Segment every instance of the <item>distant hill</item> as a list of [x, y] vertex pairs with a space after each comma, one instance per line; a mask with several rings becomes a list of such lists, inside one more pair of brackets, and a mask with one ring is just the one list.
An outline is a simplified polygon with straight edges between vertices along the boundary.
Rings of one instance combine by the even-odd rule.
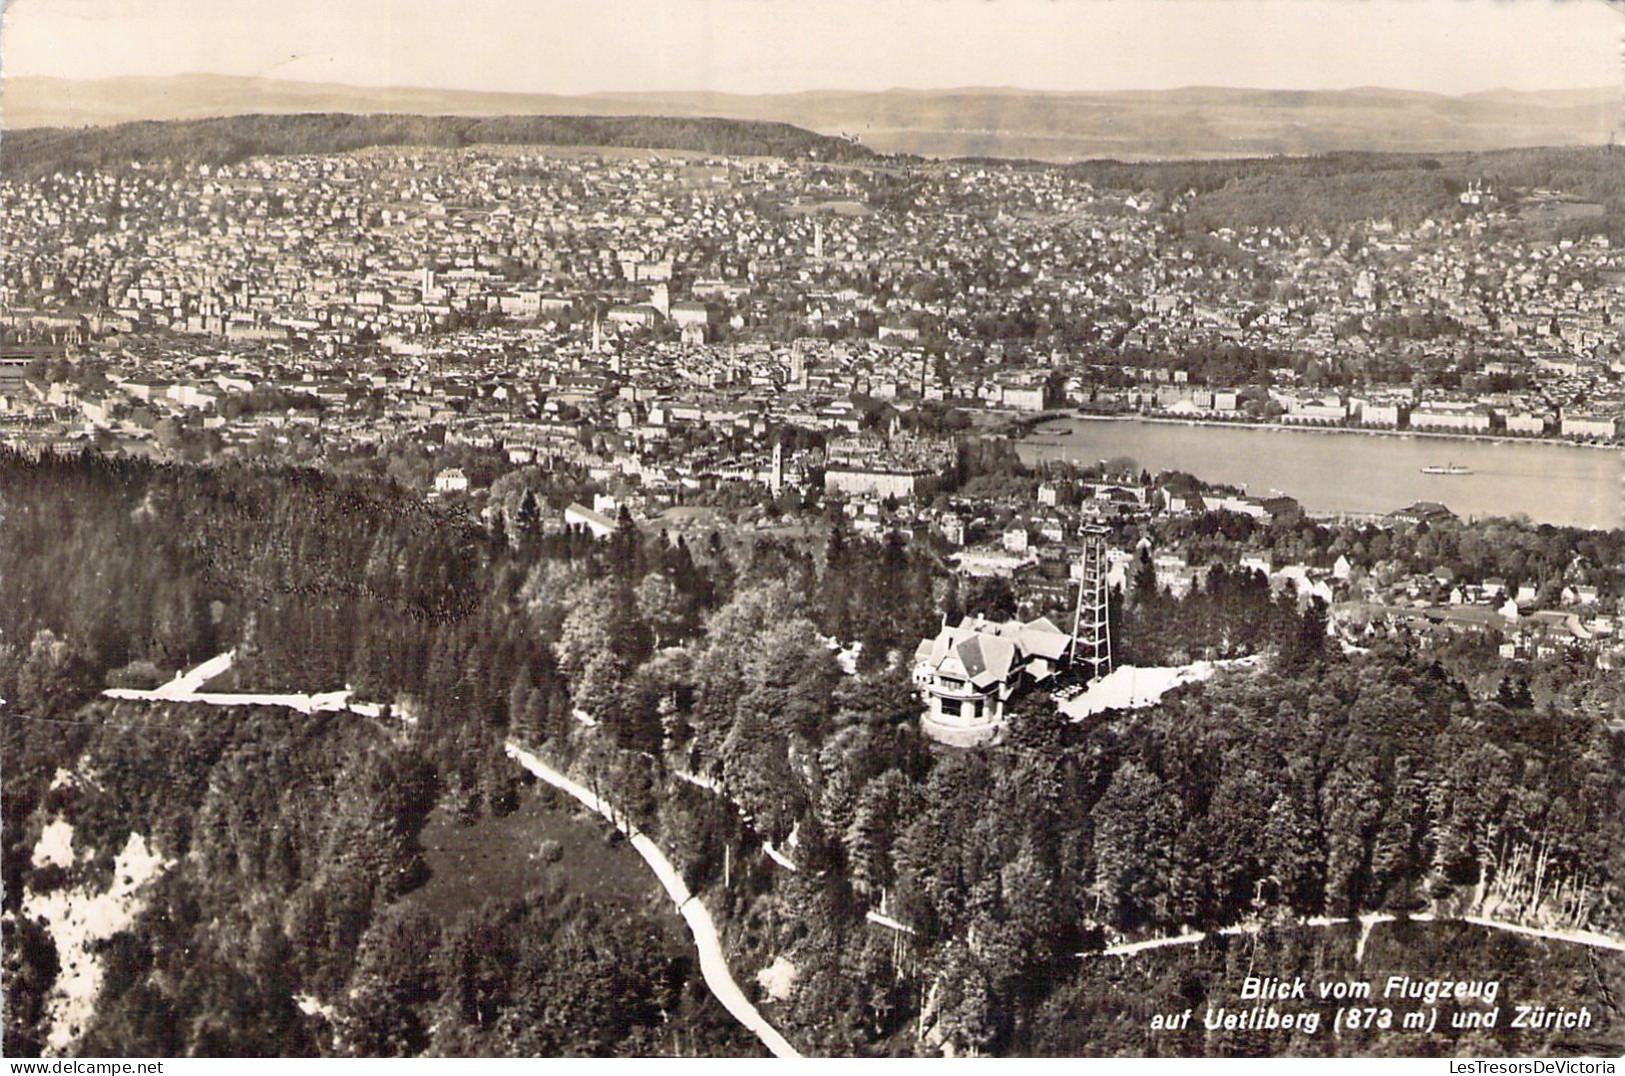
[[1137, 160], [1325, 153], [1345, 150], [1431, 153], [1526, 146], [1603, 144], [1621, 128], [1621, 93], [1615, 88], [1530, 92], [1496, 90], [1459, 96], [1370, 88], [1335, 91], [1274, 91], [1201, 87], [1163, 91], [1059, 93], [990, 88], [742, 95], [714, 93], [617, 93], [576, 96], [491, 93], [411, 88], [376, 88], [205, 75], [80, 81], [32, 78], [7, 79], [0, 95], [0, 116], [6, 129], [114, 124], [142, 119], [192, 119], [251, 113], [327, 112], [491, 116], [551, 114], [714, 117], [786, 123], [829, 135], [853, 135], [876, 151], [941, 156], [1025, 157], [1054, 161], [1109, 157]]
[[459, 147], [480, 144], [629, 147], [701, 152], [720, 155], [853, 160], [873, 156], [866, 147], [783, 124], [711, 118], [636, 116], [505, 116], [485, 118], [453, 116], [316, 114], [246, 115], [199, 120], [143, 121], [103, 127], [7, 129], [0, 147], [0, 173], [24, 177], [57, 170], [90, 169], [123, 162], [172, 160], [190, 163], [229, 164], [251, 156], [341, 152], [375, 146]]

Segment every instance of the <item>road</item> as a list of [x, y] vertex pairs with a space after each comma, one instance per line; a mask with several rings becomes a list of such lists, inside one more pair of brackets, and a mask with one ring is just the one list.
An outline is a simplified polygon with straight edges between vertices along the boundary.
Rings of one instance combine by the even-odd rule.
[[[602, 799], [513, 742], [506, 744], [506, 753], [535, 776], [564, 791], [618, 827], [656, 875], [689, 928], [701, 957], [701, 970], [709, 988], [729, 1012], [760, 1039], [776, 1057], [801, 1056], [757, 1010], [731, 976], [716, 926], [702, 902], [689, 890], [675, 866], [652, 840], [629, 825]], [[156, 690], [109, 689], [102, 694], [114, 698], [159, 701], [199, 702], [216, 705], [281, 705], [307, 713], [345, 709], [375, 717], [381, 714], [379, 705], [350, 703], [348, 690], [314, 695], [209, 694], [196, 691], [202, 683], [229, 668], [233, 653], [217, 657]], [[1543, 929], [1477, 916], [1450, 917], [1490, 929], [1625, 953], [1625, 939], [1588, 931]], [[1081, 953], [1080, 957], [1127, 956], [1161, 948], [1197, 944], [1209, 934], [1194, 932], [1109, 946], [1103, 950]], [[1395, 916], [1372, 912], [1357, 919], [1365, 929], [1360, 942], [1361, 953], [1371, 926], [1393, 920]], [[1236, 935], [1258, 931], [1257, 924], [1234, 925], [1211, 932], [1215, 935]], [[870, 912], [869, 921], [897, 930], [912, 932], [904, 923]], [[1354, 921], [1314, 916], [1297, 925], [1321, 927]], [[1407, 917], [1414, 921], [1434, 921], [1434, 915], [1421, 912]], [[682, 772], [678, 776], [710, 788], [715, 785]], [[795, 867], [775, 854], [774, 858], [793, 871]]]
[[627, 823], [606, 803], [594, 793], [554, 769], [534, 754], [511, 742], [506, 745], [506, 753], [532, 774], [573, 797], [618, 827], [656, 875], [687, 924], [699, 952], [702, 975], [714, 996], [743, 1025], [755, 1034], [776, 1057], [796, 1058], [802, 1056], [756, 1009], [732, 977], [715, 924], [701, 900], [689, 890], [679, 871], [652, 840]]
[[[628, 825], [603, 800], [519, 746], [509, 742], [505, 752], [533, 774], [570, 795], [617, 826], [656, 875], [689, 928], [699, 953], [702, 974], [713, 995], [741, 1024], [754, 1033], [775, 1056], [797, 1058], [801, 1054], [762, 1016], [732, 978], [715, 924], [701, 900], [688, 889], [678, 870], [651, 839]], [[123, 700], [184, 702], [223, 706], [259, 705], [284, 707], [308, 713], [348, 710], [377, 718], [383, 709], [375, 704], [351, 703], [349, 690], [315, 694], [202, 693], [197, 688], [230, 667], [235, 652], [227, 652], [155, 690], [109, 689], [103, 695]]]

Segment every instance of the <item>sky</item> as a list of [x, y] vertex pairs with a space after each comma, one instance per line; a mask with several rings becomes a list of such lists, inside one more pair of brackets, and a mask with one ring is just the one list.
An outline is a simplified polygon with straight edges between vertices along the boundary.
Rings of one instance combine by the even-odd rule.
[[0, 73], [76, 78], [193, 73], [250, 75], [318, 82], [568, 94], [608, 91], [707, 90], [744, 93], [1005, 86], [1036, 90], [1163, 89], [1197, 85], [1292, 89], [1380, 86], [1455, 94], [1497, 88], [1535, 90], [1621, 85], [1625, 3], [1605, 0], [6, 0], [0, 38]]

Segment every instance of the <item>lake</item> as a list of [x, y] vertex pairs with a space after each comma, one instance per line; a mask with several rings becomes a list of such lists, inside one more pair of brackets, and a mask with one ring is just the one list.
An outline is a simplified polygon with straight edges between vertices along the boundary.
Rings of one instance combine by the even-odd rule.
[[[1622, 453], [1613, 450], [1543, 443], [1475, 441], [1401, 434], [1386, 435], [1066, 417], [1041, 424], [1017, 446], [1024, 463], [1064, 458], [1081, 464], [1126, 455], [1151, 472], [1167, 469], [1186, 471], [1204, 480], [1245, 487], [1254, 496], [1278, 491], [1296, 498], [1312, 513], [1385, 513], [1423, 500], [1440, 502], [1464, 518], [1525, 514], [1534, 521], [1602, 529], [1622, 526]], [[1422, 467], [1452, 463], [1472, 468], [1469, 475], [1434, 476], [1421, 474]]]

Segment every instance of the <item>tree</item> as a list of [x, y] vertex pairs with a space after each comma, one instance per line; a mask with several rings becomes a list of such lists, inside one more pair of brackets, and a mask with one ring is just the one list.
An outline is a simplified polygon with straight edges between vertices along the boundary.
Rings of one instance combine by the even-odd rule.
[[161, 669], [178, 668], [196, 658], [206, 645], [208, 632], [206, 610], [185, 580], [162, 587], [155, 602], [151, 658]]
[[1513, 676], [1509, 675], [1502, 678], [1497, 688], [1497, 701], [1508, 710], [1528, 711], [1535, 707], [1528, 676]]
[[959, 1053], [978, 1054], [990, 1049], [998, 1034], [998, 1000], [985, 972], [964, 942], [956, 939], [945, 947], [934, 968], [929, 1006], [934, 1003], [937, 1032]]
[[513, 530], [518, 543], [522, 547], [528, 546], [540, 537], [542, 528], [541, 514], [535, 493], [527, 488], [521, 497], [513, 522]]
[[565, 598], [570, 610], [561, 624], [559, 639], [555, 646], [560, 670], [573, 677], [578, 676], [590, 661], [596, 658], [611, 658], [628, 672], [650, 654], [652, 641], [648, 627], [639, 614], [638, 604], [630, 589], [614, 580], [606, 579], [569, 589]]
[[1131, 760], [1120, 766], [1092, 812], [1096, 828], [1094, 893], [1101, 911], [1121, 926], [1131, 928], [1154, 922], [1168, 895], [1163, 882], [1169, 875], [1169, 863], [1179, 830], [1179, 803], [1159, 777], [1137, 761]]
[[857, 800], [845, 839], [850, 875], [854, 889], [861, 895], [876, 895], [890, 888], [896, 881], [891, 858], [892, 847], [898, 834], [908, 821], [906, 806], [912, 796], [906, 779], [898, 770], [890, 770], [865, 785]]
[[805, 793], [790, 763], [785, 740], [768, 715], [742, 707], [722, 747], [721, 756], [724, 778], [728, 788], [750, 814], [758, 831], [771, 840], [784, 841], [805, 809]]
[[1360, 752], [1330, 774], [1320, 796], [1327, 837], [1326, 878], [1327, 911], [1337, 915], [1350, 915], [1361, 911], [1370, 886], [1369, 857], [1372, 833], [1382, 814], [1382, 790], [1366, 743], [1354, 743], [1350, 749]]
[[834, 657], [809, 620], [799, 618], [766, 628], [757, 638], [742, 667], [744, 692], [739, 705], [774, 717], [782, 733], [816, 742], [831, 716], [833, 690], [841, 675]]
[[392, 909], [373, 923], [359, 944], [356, 968], [347, 990], [341, 992], [336, 1021], [344, 1044], [355, 1056], [416, 1056], [428, 1046], [428, 1035], [419, 1013], [439, 995], [436, 955], [441, 942], [439, 925], [423, 912]]
[[882, 668], [853, 677], [842, 677], [835, 685], [832, 699], [841, 720], [886, 725], [892, 725], [918, 718], [921, 708], [920, 695], [913, 683], [911, 670], [907, 662], [895, 662]]
[[68, 716], [95, 691], [94, 670], [80, 650], [48, 629], [41, 629], [34, 636], [27, 656], [17, 674], [17, 699], [21, 713], [47, 718]]
[[704, 716], [717, 723], [731, 720], [736, 704], [746, 689], [745, 668], [748, 660], [759, 651], [761, 636], [772, 626], [805, 620], [806, 600], [781, 581], [741, 589], [729, 602], [709, 617], [706, 626], [706, 646], [695, 665], [695, 684]]
[[176, 452], [183, 444], [183, 429], [174, 418], [166, 417], [155, 424], [153, 431], [153, 441], [161, 448], [168, 452]]
[[7, 985], [4, 1001], [4, 1029], [8, 1051], [14, 1057], [40, 1056], [50, 1027], [47, 1018], [47, 1001], [60, 969], [58, 954], [50, 935], [40, 923], [28, 918], [8, 914], [3, 921], [5, 949], [4, 963]]
[[1303, 916], [1320, 911], [1322, 899], [1322, 869], [1319, 854], [1320, 843], [1314, 821], [1296, 789], [1287, 789], [1278, 794], [1264, 822], [1261, 844], [1267, 881], [1274, 891], [1275, 899]]
[[693, 613], [693, 599], [680, 591], [669, 576], [661, 572], [651, 572], [643, 577], [636, 590], [636, 601], [639, 612], [653, 633], [653, 646], [656, 650], [682, 638], [690, 627]]
[[506, 514], [500, 507], [491, 513], [489, 532], [489, 545], [494, 555], [502, 555], [509, 551], [510, 545], [506, 522]]
[[589, 658], [571, 681], [571, 698], [573, 707], [604, 723], [619, 740], [624, 723], [625, 685], [631, 670], [627, 664], [611, 653], [598, 653]]
[[968, 613], [993, 621], [1001, 621], [1014, 617], [1017, 612], [1016, 598], [1008, 580], [1000, 577], [979, 577], [972, 580], [965, 593], [964, 606]]
[[637, 577], [641, 551], [641, 533], [632, 518], [629, 509], [623, 503], [618, 510], [616, 525], [609, 539], [609, 560], [612, 571], [617, 578], [628, 585]]
[[1142, 549], [1137, 557], [1135, 571], [1133, 578], [1133, 593], [1136, 604], [1145, 605], [1154, 602], [1158, 595], [1158, 584], [1155, 566], [1148, 549]]
[[1281, 650], [1282, 669], [1297, 670], [1314, 665], [1324, 657], [1328, 622], [1328, 607], [1323, 599], [1317, 596], [1311, 598], [1301, 613], [1286, 612], [1283, 619], [1285, 634]]

